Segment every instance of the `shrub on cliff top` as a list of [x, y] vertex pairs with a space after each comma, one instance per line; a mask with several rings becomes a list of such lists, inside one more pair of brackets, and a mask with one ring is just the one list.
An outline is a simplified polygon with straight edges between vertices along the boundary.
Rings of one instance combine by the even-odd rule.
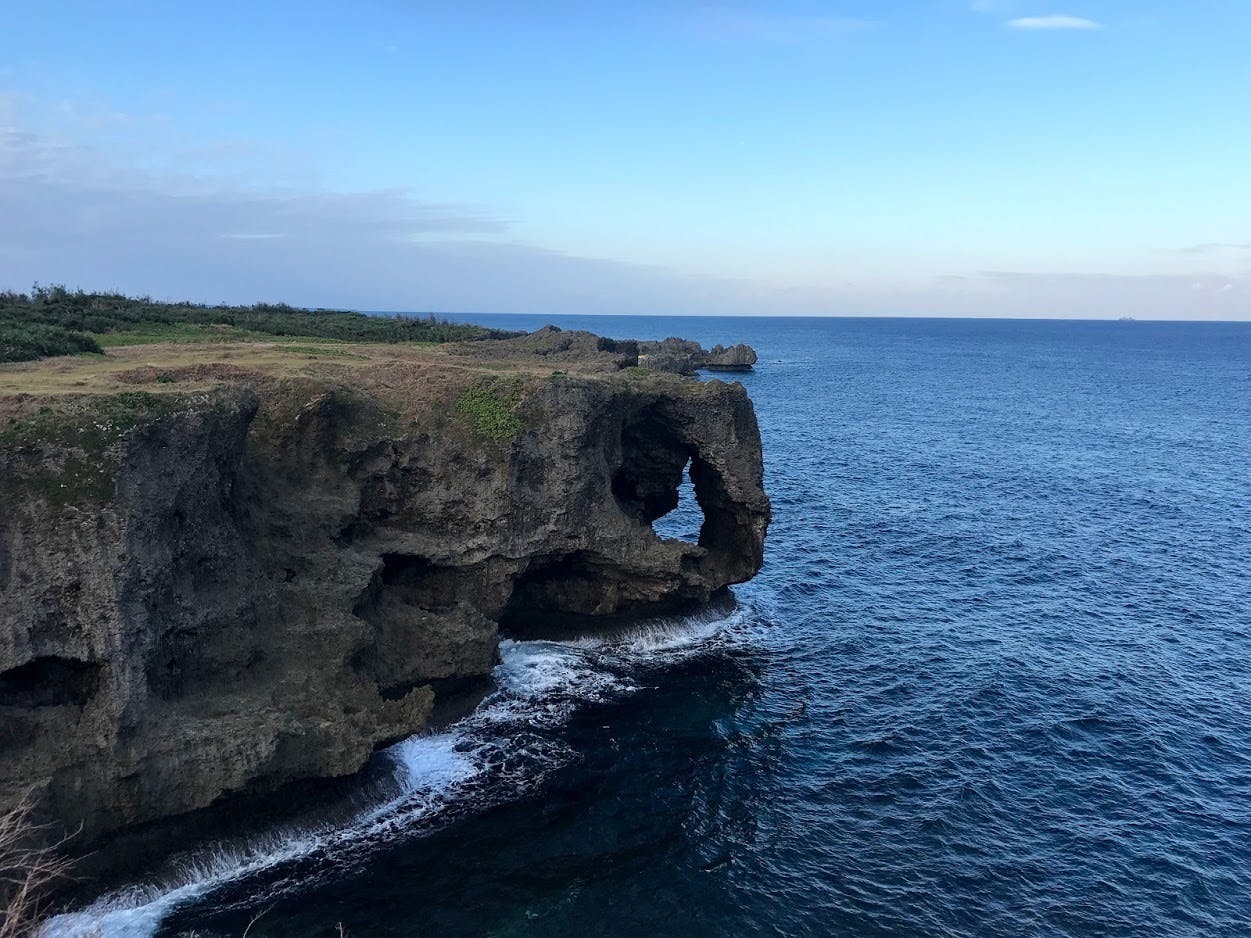
[[0, 311], [0, 362], [26, 361], [49, 356], [90, 352], [99, 353], [101, 348], [93, 337], [57, 326], [40, 323], [25, 323], [5, 319]]

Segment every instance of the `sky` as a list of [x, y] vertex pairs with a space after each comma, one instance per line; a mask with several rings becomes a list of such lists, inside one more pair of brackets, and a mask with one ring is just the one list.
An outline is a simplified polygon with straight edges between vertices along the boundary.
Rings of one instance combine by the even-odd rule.
[[1094, 317], [1251, 320], [1251, 2], [1243, 0], [729, 0], [718, 3], [648, 0], [445, 0], [129, 2], [122, 0], [0, 0], [0, 288], [27, 289], [35, 281], [210, 302], [273, 301], [374, 310], [467, 312]]

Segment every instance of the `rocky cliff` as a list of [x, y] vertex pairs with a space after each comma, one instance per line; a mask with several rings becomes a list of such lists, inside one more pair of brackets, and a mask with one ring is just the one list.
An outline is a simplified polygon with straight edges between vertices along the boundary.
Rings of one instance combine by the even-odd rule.
[[[105, 366], [67, 364], [32, 391], [19, 388], [44, 362], [0, 377], [0, 461], [0, 804], [33, 789], [49, 817], [85, 837], [214, 804], [236, 793], [271, 790], [295, 779], [352, 774], [378, 746], [424, 729], [437, 700], [490, 673], [500, 634], [538, 634], [584, 620], [679, 609], [753, 575], [760, 566], [768, 514], [756, 417], [743, 386], [645, 373], [609, 345], [553, 371], [548, 357], [519, 353], [505, 366], [483, 360], [483, 350], [355, 349], [350, 362], [325, 351], [273, 353], [254, 345], [205, 353], [115, 350]], [[688, 467], [705, 519], [698, 543], [661, 539], [650, 524], [677, 504], [679, 482]]]

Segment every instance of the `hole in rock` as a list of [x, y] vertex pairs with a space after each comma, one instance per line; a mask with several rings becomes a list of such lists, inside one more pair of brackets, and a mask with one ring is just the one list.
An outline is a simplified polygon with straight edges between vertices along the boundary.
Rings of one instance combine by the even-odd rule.
[[684, 440], [678, 424], [659, 407], [652, 407], [630, 419], [623, 428], [621, 440], [621, 463], [612, 480], [612, 492], [623, 511], [650, 524], [660, 536], [696, 543], [714, 554], [729, 555], [743, 549], [739, 507], [727, 493], [724, 481], [718, 470], [702, 457], [696, 446]]
[[22, 665], [0, 672], [0, 706], [37, 707], [69, 705], [82, 706], [93, 696], [97, 687], [100, 667], [99, 663], [52, 656], [38, 657]]
[[686, 541], [692, 543], [698, 542], [701, 529], [705, 521], [704, 513], [696, 498], [695, 489], [690, 474], [690, 463], [688, 462], [682, 473], [675, 506], [652, 522], [653, 530], [661, 537]]
[[719, 471], [696, 455], [691, 460], [689, 474], [695, 499], [703, 515], [703, 521], [699, 528], [698, 544], [713, 554], [724, 556], [731, 555], [744, 549], [744, 541], [739, 510], [727, 492], [725, 483]]
[[692, 473], [688, 470], [697, 454], [692, 446], [683, 439], [674, 421], [659, 407], [651, 407], [633, 417], [623, 427], [621, 439], [621, 463], [612, 480], [612, 492], [623, 511], [652, 525], [660, 536], [695, 541], [703, 521]]

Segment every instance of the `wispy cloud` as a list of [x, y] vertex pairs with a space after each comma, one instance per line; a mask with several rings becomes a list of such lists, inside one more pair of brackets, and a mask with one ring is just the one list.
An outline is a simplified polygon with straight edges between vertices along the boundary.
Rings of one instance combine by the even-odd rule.
[[[843, 273], [713, 276], [557, 251], [522, 242], [516, 230], [479, 208], [423, 200], [403, 189], [340, 193], [313, 185], [276, 187], [242, 183], [234, 175], [138, 170], [130, 151], [113, 149], [106, 135], [92, 144], [72, 134], [52, 135], [30, 128], [0, 94], [0, 288], [23, 288], [35, 280], [210, 301], [282, 300], [296, 304], [381, 309], [510, 311], [556, 313], [691, 313], [1094, 316], [1131, 315], [1141, 318], [1251, 318], [1251, 265], [1242, 246], [1212, 242], [1171, 249], [1172, 265], [1158, 255], [1146, 269], [1171, 271], [1144, 276], [1078, 273], [961, 272], [935, 281], [921, 274], [850, 277]], [[1208, 235], [1238, 239], [1235, 231]]]
[[283, 300], [297, 304], [376, 309], [577, 312], [710, 312], [745, 308], [758, 289], [747, 282], [690, 277], [674, 270], [568, 254], [519, 242], [506, 223], [475, 207], [424, 201], [406, 191], [338, 192], [315, 188], [247, 186], [231, 178], [134, 170], [124, 154], [22, 128], [15, 113], [0, 116], [0, 288], [22, 288], [35, 281], [211, 301]]
[[1059, 14], [1043, 16], [1019, 17], [1007, 21], [1006, 26], [1011, 29], [1030, 31], [1066, 30], [1093, 30], [1102, 28], [1100, 23], [1083, 17]]
[[1251, 243], [1208, 242], [1179, 249], [1178, 253], [1190, 255], [1205, 255], [1217, 253], [1251, 251]]
[[983, 271], [970, 284], [970, 289], [985, 289], [999, 294], [1002, 312], [1011, 315], [1073, 315], [1099, 317], [1111, 315], [1128, 315], [1144, 318], [1188, 319], [1192, 318], [1245, 319], [1251, 312], [1251, 277], [1232, 277], [1215, 273], [1195, 274], [1129, 274], [1068, 272], [1038, 273], [1006, 271]]

